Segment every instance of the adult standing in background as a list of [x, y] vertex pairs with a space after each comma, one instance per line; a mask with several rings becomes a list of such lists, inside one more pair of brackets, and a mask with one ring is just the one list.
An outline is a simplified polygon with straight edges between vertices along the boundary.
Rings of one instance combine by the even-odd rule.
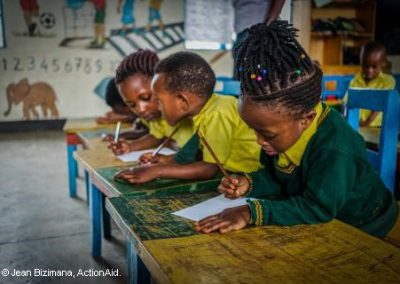
[[268, 24], [279, 17], [283, 6], [286, 0], [232, 0], [232, 4], [234, 9], [234, 30], [236, 34], [236, 39], [233, 45], [232, 52], [233, 57], [234, 61], [234, 78], [237, 78], [235, 63], [237, 49], [241, 41], [245, 38], [247, 33], [246, 29], [258, 23], [264, 22]]

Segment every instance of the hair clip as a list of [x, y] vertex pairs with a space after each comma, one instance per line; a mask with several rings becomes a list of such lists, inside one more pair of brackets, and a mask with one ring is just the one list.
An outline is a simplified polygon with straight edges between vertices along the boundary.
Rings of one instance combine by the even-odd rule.
[[255, 79], [256, 77], [256, 75], [255, 74], [251, 74], [250, 77], [251, 79]]

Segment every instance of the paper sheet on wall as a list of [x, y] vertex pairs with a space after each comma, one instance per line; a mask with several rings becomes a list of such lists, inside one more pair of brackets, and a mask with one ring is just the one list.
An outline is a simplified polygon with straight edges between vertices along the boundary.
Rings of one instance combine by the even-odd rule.
[[203, 219], [209, 216], [219, 213], [225, 209], [239, 206], [247, 204], [246, 201], [248, 198], [229, 199], [224, 197], [224, 195], [219, 195], [219, 196], [212, 198], [202, 202], [190, 207], [174, 212], [171, 214], [189, 219], [194, 221], [198, 221]]
[[[117, 156], [117, 158], [124, 162], [129, 162], [138, 161], [140, 156], [146, 153], [153, 152], [156, 150], [154, 149], [145, 149], [147, 150], [135, 151], [125, 154]], [[163, 148], [159, 153], [159, 154], [166, 155], [172, 155], [176, 153], [177, 152], [169, 148]]]

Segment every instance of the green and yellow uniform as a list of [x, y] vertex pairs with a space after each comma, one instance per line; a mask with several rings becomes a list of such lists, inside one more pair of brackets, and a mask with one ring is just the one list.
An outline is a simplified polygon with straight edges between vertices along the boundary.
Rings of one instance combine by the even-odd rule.
[[175, 128], [179, 127], [179, 130], [174, 134], [173, 138], [177, 143], [180, 148], [182, 148], [193, 135], [192, 122], [188, 119], [182, 120], [178, 125], [174, 126], [170, 126], [166, 120], [162, 118], [153, 121], [145, 122], [149, 129], [149, 134], [153, 136], [158, 139], [162, 139], [170, 136], [175, 129]]
[[257, 225], [281, 225], [312, 224], [330, 221], [335, 218], [360, 229], [374, 236], [383, 237], [391, 230], [397, 219], [398, 210], [397, 205], [392, 195], [385, 187], [378, 174], [372, 167], [367, 159], [365, 142], [361, 136], [350, 127], [340, 114], [324, 105], [317, 105], [316, 109], [317, 115], [311, 126], [306, 130], [295, 144], [284, 153], [277, 156], [268, 156], [264, 153], [261, 154], [261, 162], [264, 168], [250, 174], [252, 181], [252, 189], [247, 196], [259, 199], [248, 200], [251, 213], [251, 223]]
[[[238, 108], [238, 102], [236, 98], [229, 96], [224, 96], [213, 94], [208, 100], [200, 112], [192, 118], [193, 124], [193, 132], [200, 131], [204, 136], [206, 140], [226, 170], [233, 172], [251, 172], [258, 169], [262, 166], [259, 161], [260, 153], [260, 147], [256, 142], [256, 137], [255, 132], [246, 125], [239, 115]], [[211, 154], [201, 141], [199, 147], [202, 150], [204, 162], [215, 163], [215, 161]]]

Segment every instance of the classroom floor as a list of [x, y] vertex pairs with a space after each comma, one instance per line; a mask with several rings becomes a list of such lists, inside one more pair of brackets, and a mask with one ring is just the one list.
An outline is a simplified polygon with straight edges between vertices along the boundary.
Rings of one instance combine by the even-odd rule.
[[97, 270], [114, 269], [119, 269], [119, 274], [123, 277], [87, 277], [78, 279], [50, 277], [4, 277], [0, 275], [0, 283], [126, 283], [127, 278], [125, 240], [118, 228], [113, 224], [113, 238], [110, 242], [103, 240], [102, 259], [93, 259], [90, 254], [90, 246], [89, 209], [86, 203], [86, 196], [83, 179], [78, 180], [78, 199], [72, 199], [68, 197], [68, 190], [66, 148], [63, 132], [37, 132], [21, 134], [0, 134], [0, 270], [6, 269], [29, 270], [40, 269], [63, 270], [71, 270], [76, 272], [80, 269], [93, 269]]

